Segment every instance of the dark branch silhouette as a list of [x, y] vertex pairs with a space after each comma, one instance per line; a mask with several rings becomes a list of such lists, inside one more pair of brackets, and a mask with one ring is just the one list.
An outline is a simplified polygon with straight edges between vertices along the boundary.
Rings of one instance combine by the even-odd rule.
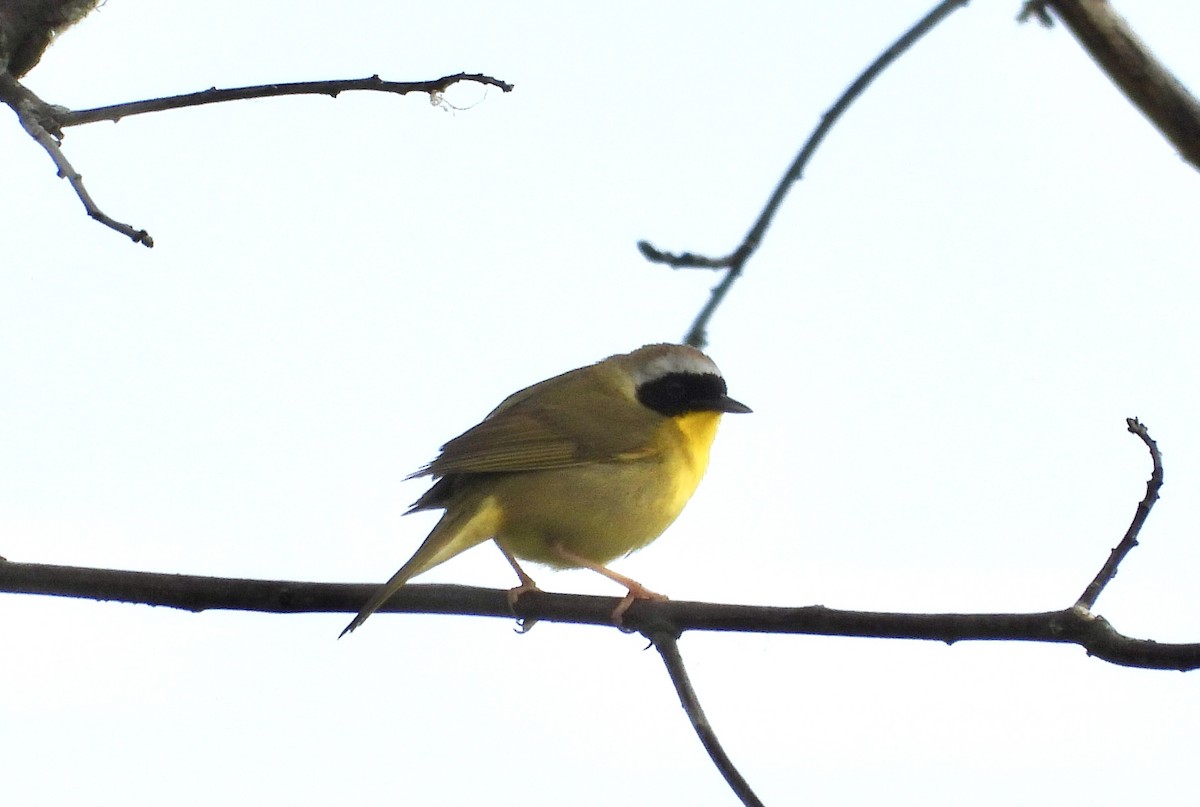
[[[1029, 613], [963, 614], [922, 614], [852, 611], [815, 606], [777, 607], [679, 601], [637, 601], [624, 616], [624, 627], [638, 632], [662, 630], [668, 624], [681, 631], [743, 632], [919, 640], [952, 643], [963, 641], [1020, 641], [1080, 645], [1092, 656], [1120, 666], [1189, 671], [1200, 667], [1200, 644], [1169, 644], [1123, 636], [1106, 620], [1081, 608]], [[287, 614], [310, 613], [354, 614], [378, 586], [374, 583], [348, 584], [238, 579], [19, 563], [0, 561], [0, 592], [47, 595], [162, 606], [189, 611], [230, 610]], [[521, 596], [514, 611], [508, 604], [506, 590], [451, 585], [408, 584], [378, 613], [444, 614], [542, 621], [612, 627], [611, 615], [618, 598], [536, 592]]]
[[14, 110], [23, 126], [33, 139], [46, 150], [57, 166], [59, 176], [67, 178], [91, 218], [145, 246], [152, 247], [155, 242], [146, 231], [116, 220], [104, 213], [94, 201], [83, 184], [82, 177], [69, 162], [61, 148], [64, 128], [107, 120], [115, 122], [129, 116], [224, 102], [289, 95], [325, 95], [335, 98], [344, 91], [371, 91], [403, 95], [415, 92], [427, 93], [435, 97], [452, 85], [463, 81], [498, 87], [505, 92], [512, 91], [513, 85], [487, 75], [459, 73], [428, 81], [410, 82], [384, 81], [377, 75], [366, 78], [274, 84], [224, 89], [213, 88], [205, 91], [76, 111], [46, 103], [10, 74], [0, 70], [0, 99]]
[[[848, 611], [815, 606], [776, 607], [672, 601], [636, 601], [624, 616], [624, 627], [652, 637], [665, 632], [674, 635], [693, 630], [848, 636], [955, 642], [968, 640], [1045, 642], [1080, 645], [1095, 657], [1123, 666], [1185, 670], [1200, 668], [1200, 644], [1166, 644], [1124, 636], [1082, 603], [1061, 611], [1009, 614], [914, 614]], [[196, 612], [214, 609], [283, 613], [356, 613], [378, 585], [234, 579], [6, 562], [0, 562], [0, 592], [50, 595], [166, 606]], [[379, 612], [454, 614], [610, 626], [615, 598], [532, 592], [521, 596], [514, 609], [508, 602], [507, 591], [462, 586], [409, 584], [395, 595]], [[1155, 503], [1162, 477], [1161, 456], [1146, 427], [1130, 418], [1129, 430], [1139, 436], [1150, 449], [1154, 473], [1123, 544], [1132, 544]], [[1110, 580], [1126, 553], [1117, 549], [1096, 579]]]
[[[1066, 610], [1019, 614], [912, 614], [845, 611], [816, 606], [790, 608], [707, 603], [637, 600], [624, 615], [622, 629], [640, 632], [652, 642], [661, 655], [685, 711], [714, 764], [744, 805], [762, 804], [723, 749], [692, 688], [678, 646], [678, 638], [687, 630], [850, 636], [954, 642], [968, 640], [1030, 641], [1080, 645], [1092, 656], [1121, 666], [1183, 670], [1200, 669], [1200, 643], [1168, 644], [1124, 636], [1090, 608], [1136, 541], [1157, 499], [1163, 476], [1160, 451], [1144, 425], [1132, 418], [1127, 420], [1128, 430], [1141, 438], [1150, 451], [1153, 468], [1146, 492], [1124, 537], [1078, 602]], [[16, 563], [0, 560], [0, 592], [52, 595], [168, 606], [196, 612], [217, 609], [286, 613], [355, 613], [376, 590], [377, 584], [342, 584], [232, 579]], [[511, 604], [507, 591], [460, 586], [408, 584], [394, 595], [378, 612], [431, 613], [516, 618], [524, 631], [540, 620], [611, 626], [615, 598], [530, 592]]]
[[661, 656], [684, 709], [696, 733], [717, 769], [743, 804], [749, 807], [762, 807], [763, 803], [752, 790], [749, 784], [736, 768], [720, 743], [716, 733], [707, 718], [692, 685], [678, 647], [678, 634], [672, 630], [654, 630], [645, 633]]
[[61, 149], [62, 132], [58, 117], [68, 111], [48, 105], [8, 73], [0, 72], [0, 99], [13, 109], [26, 132], [47, 152], [56, 165], [58, 176], [68, 180], [89, 216], [104, 225], [147, 247], [153, 247], [154, 241], [147, 231], [114, 219], [103, 211], [94, 201], [84, 185], [82, 176], [70, 163]]
[[458, 73], [427, 81], [407, 82], [384, 81], [377, 75], [364, 78], [272, 84], [222, 89], [213, 88], [198, 92], [61, 113], [59, 122], [62, 128], [107, 120], [116, 122], [128, 116], [225, 102], [292, 95], [321, 95], [337, 98], [342, 92], [369, 91], [405, 95], [416, 92], [437, 95], [457, 82], [470, 82], [496, 87], [507, 93], [514, 89], [513, 85], [490, 76], [479, 74]]
[[1112, 550], [1107, 561], [1077, 601], [1076, 606], [1090, 611], [1094, 606], [1101, 592], [1116, 575], [1118, 567], [1125, 557], [1138, 543], [1137, 537], [1159, 496], [1159, 491], [1163, 484], [1163, 470], [1161, 456], [1156, 443], [1150, 436], [1146, 427], [1135, 418], [1130, 418], [1126, 421], [1128, 430], [1143, 440], [1150, 452], [1152, 463], [1152, 474], [1148, 481], [1145, 497], [1139, 503], [1133, 519], [1121, 542]]
[[1200, 169], [1200, 103], [1187, 89], [1154, 55], [1106, 0], [1037, 0], [1025, 4], [1018, 19], [1023, 21], [1032, 16], [1048, 28], [1052, 23], [1048, 8], [1062, 21], [1098, 65], [1128, 98], [1195, 169]]
[[710, 298], [696, 318], [684, 339], [685, 343], [701, 348], [706, 347], [708, 323], [744, 269], [747, 262], [757, 250], [792, 185], [801, 179], [804, 169], [829, 131], [846, 110], [887, 67], [957, 8], [965, 6], [969, 0], [943, 0], [868, 66], [824, 115], [778, 183], [758, 217], [737, 248], [725, 257], [713, 258], [686, 252], [677, 254], [660, 250], [645, 240], [638, 242], [638, 249], [647, 260], [677, 268], [726, 269], [726, 275], [712, 291]]
[[[1018, 19], [1024, 21], [1032, 16], [1048, 27], [1053, 21], [1047, 9], [1053, 9], [1107, 75], [1195, 168], [1200, 168], [1200, 103], [1175, 76], [1160, 63], [1106, 0], [1032, 0], [1025, 4]], [[801, 179], [803, 170], [835, 122], [881, 72], [953, 11], [967, 4], [967, 0], [944, 0], [874, 61], [823, 116], [772, 193], [756, 221], [737, 248], [724, 257], [712, 257], [690, 252], [675, 253], [659, 249], [644, 239], [636, 245], [646, 260], [676, 268], [695, 268], [725, 270], [726, 274], [714, 289], [683, 340], [702, 349], [707, 343], [707, 325], [759, 246], [791, 186]]]

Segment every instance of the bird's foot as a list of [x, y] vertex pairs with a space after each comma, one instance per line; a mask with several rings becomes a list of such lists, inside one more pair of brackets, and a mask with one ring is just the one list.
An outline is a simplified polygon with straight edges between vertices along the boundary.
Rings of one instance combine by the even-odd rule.
[[521, 597], [528, 593], [541, 591], [534, 581], [526, 576], [524, 576], [521, 584], [509, 590], [505, 595], [510, 609], [518, 619], [517, 633], [522, 634], [529, 632], [538, 620], [530, 617], [521, 617], [517, 612], [516, 607]]
[[668, 597], [648, 589], [635, 581], [630, 580], [627, 585], [628, 593], [618, 604], [612, 613], [611, 618], [614, 624], [624, 630], [624, 615], [636, 600], [667, 601]]
[[519, 585], [507, 591], [506, 595], [506, 599], [511, 610], [516, 614], [516, 607], [518, 602], [521, 597], [528, 593], [542, 591], [532, 579], [526, 578]]

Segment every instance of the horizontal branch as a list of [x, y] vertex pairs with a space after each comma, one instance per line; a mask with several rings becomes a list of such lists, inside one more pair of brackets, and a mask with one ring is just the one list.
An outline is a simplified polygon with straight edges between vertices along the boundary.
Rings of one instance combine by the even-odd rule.
[[443, 92], [457, 82], [472, 82], [497, 87], [506, 93], [513, 90], [513, 85], [487, 75], [459, 73], [431, 80], [407, 82], [386, 81], [375, 75], [365, 78], [271, 84], [221, 89], [214, 88], [192, 93], [81, 110], [62, 110], [58, 123], [63, 127], [86, 124], [105, 120], [116, 121], [129, 116], [224, 102], [291, 95], [324, 95], [335, 98], [342, 92], [355, 91], [383, 92], [401, 95], [417, 92], [435, 94]]
[[[674, 601], [636, 601], [625, 615], [625, 628], [645, 633], [697, 630], [926, 640], [950, 643], [961, 641], [1023, 641], [1077, 644], [1093, 656], [1121, 666], [1182, 670], [1200, 669], [1200, 644], [1167, 644], [1125, 637], [1105, 620], [1079, 608], [1037, 613], [999, 614], [917, 614], [847, 611], [818, 606], [774, 607]], [[48, 595], [164, 606], [197, 612], [213, 609], [279, 613], [356, 613], [378, 585], [235, 579], [7, 562], [0, 562], [0, 592]], [[379, 612], [465, 615], [610, 626], [616, 598], [532, 592], [521, 597], [514, 612], [507, 603], [507, 591], [454, 585], [410, 584], [399, 591]]]

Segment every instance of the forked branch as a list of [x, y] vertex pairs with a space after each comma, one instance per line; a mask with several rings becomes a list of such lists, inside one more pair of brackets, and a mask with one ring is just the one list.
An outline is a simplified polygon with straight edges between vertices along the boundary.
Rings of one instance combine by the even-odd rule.
[[726, 275], [712, 291], [709, 299], [693, 323], [684, 339], [685, 343], [701, 348], [706, 345], [708, 323], [759, 246], [791, 187], [802, 178], [803, 171], [832, 127], [849, 107], [884, 70], [956, 9], [966, 5], [969, 0], [944, 0], [907, 31], [867, 67], [823, 116], [819, 124], [809, 136], [773, 191], [761, 212], [737, 248], [724, 257], [714, 258], [689, 252], [675, 253], [661, 250], [643, 239], [636, 246], [647, 260], [676, 268], [725, 269]]
[[324, 95], [336, 98], [343, 91], [369, 91], [403, 95], [415, 92], [428, 93], [434, 101], [448, 88], [457, 82], [473, 82], [510, 92], [514, 85], [486, 75], [459, 73], [428, 81], [410, 82], [383, 81], [378, 75], [365, 78], [262, 85], [222, 89], [214, 88], [198, 92], [81, 110], [72, 110], [46, 103], [10, 74], [0, 70], [0, 99], [14, 110], [26, 131], [50, 156], [57, 167], [59, 176], [67, 178], [90, 217], [148, 247], [155, 243], [146, 231], [116, 220], [106, 214], [94, 201], [84, 186], [80, 173], [71, 165], [61, 148], [63, 128], [108, 120], [114, 122], [129, 116], [224, 102], [289, 95]]
[[46, 151], [56, 165], [58, 176], [67, 179], [90, 217], [113, 230], [147, 247], [153, 247], [154, 241], [147, 231], [114, 219], [104, 212], [94, 201], [84, 185], [82, 176], [70, 163], [61, 148], [62, 133], [59, 116], [67, 111], [47, 104], [6, 72], [0, 72], [0, 99], [12, 108], [25, 131]]
[[[1157, 499], [1163, 478], [1161, 455], [1143, 423], [1129, 418], [1126, 426], [1149, 447], [1153, 468], [1147, 491], [1124, 538], [1076, 605], [1065, 610], [1022, 614], [911, 614], [844, 611], [815, 606], [789, 608], [671, 601], [637, 601], [624, 616], [624, 628], [645, 634], [659, 651], [689, 719], [713, 761], [744, 805], [761, 803], [723, 750], [690, 684], [676, 640], [687, 630], [727, 631], [914, 639], [951, 643], [968, 640], [1030, 641], [1080, 645], [1092, 656], [1123, 666], [1159, 669], [1190, 670], [1200, 668], [1200, 644], [1167, 644], [1124, 636], [1090, 609], [1136, 540]], [[16, 563], [0, 561], [0, 592], [52, 595], [159, 605], [194, 611], [214, 609], [291, 613], [355, 613], [377, 588], [376, 584], [343, 584], [229, 579]], [[409, 584], [400, 590], [379, 612], [432, 613], [518, 618], [525, 626], [540, 620], [609, 626], [616, 599], [531, 591], [511, 606], [507, 591], [458, 586]]]

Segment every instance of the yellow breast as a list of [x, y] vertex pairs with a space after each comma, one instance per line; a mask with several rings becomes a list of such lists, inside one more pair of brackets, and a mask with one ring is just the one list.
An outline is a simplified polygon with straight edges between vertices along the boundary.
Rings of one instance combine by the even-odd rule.
[[576, 554], [602, 564], [642, 547], [654, 540], [675, 520], [694, 493], [706, 469], [720, 414], [704, 412], [664, 420], [647, 450], [626, 456], [622, 462], [603, 463], [501, 476], [491, 480], [491, 488], [505, 514], [497, 540], [519, 558], [559, 566], [564, 565], [548, 545], [556, 541]]
[[668, 508], [672, 514], [672, 519], [680, 513], [694, 493], [708, 466], [710, 451], [721, 416], [720, 412], [692, 412], [671, 419], [665, 427], [678, 429], [678, 446], [680, 450], [675, 455], [671, 472], [675, 482], [673, 495], [669, 501]]

